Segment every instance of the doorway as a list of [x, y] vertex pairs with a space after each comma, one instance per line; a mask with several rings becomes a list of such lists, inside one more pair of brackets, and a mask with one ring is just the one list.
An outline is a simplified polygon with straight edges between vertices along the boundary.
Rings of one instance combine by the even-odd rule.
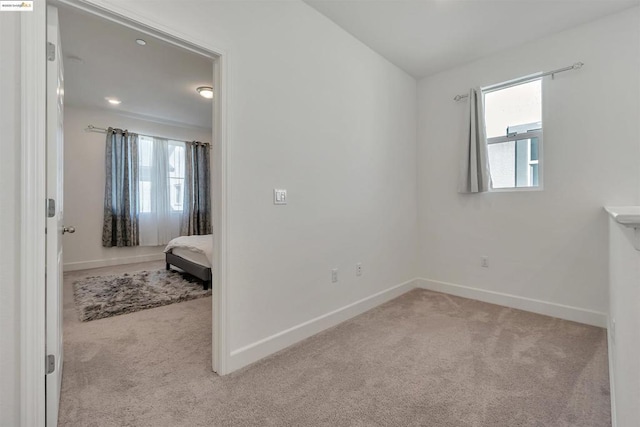
[[[212, 115], [212, 131], [208, 140], [212, 143], [211, 155], [212, 161], [212, 182], [211, 189], [213, 228], [212, 286], [213, 290], [212, 311], [211, 368], [219, 374], [226, 374], [227, 337], [226, 328], [226, 291], [224, 278], [226, 273], [226, 167], [225, 116], [226, 92], [222, 80], [226, 64], [224, 52], [218, 49], [205, 48], [153, 28], [142, 23], [142, 18], [125, 19], [119, 16], [86, 6], [83, 2], [65, 1], [52, 3], [53, 5], [71, 9], [78, 13], [84, 13], [90, 18], [105, 20], [139, 32], [147, 37], [162, 41], [210, 59], [212, 66], [214, 101]], [[53, 413], [57, 408], [53, 392], [47, 392], [46, 402], [38, 404], [39, 399], [45, 400], [44, 391], [45, 385], [39, 378], [33, 378], [32, 390], [42, 390], [41, 398], [34, 395], [25, 402], [27, 406], [32, 402], [35, 407], [46, 407], [48, 425], [55, 425]], [[62, 340], [62, 328], [46, 321], [47, 342], [50, 338]], [[50, 313], [54, 304], [62, 311], [60, 294], [56, 303], [47, 294], [46, 303]], [[62, 373], [64, 368], [62, 352], [58, 350], [58, 373]], [[49, 280], [46, 287], [51, 288], [53, 274], [49, 270], [47, 276]], [[44, 352], [45, 356], [54, 351], [49, 345]], [[24, 49], [36, 49], [27, 42]], [[61, 224], [58, 230], [60, 234], [66, 224]], [[99, 127], [103, 123], [86, 123]], [[38, 262], [38, 257], [31, 259], [34, 264]], [[30, 335], [32, 348], [36, 346]], [[41, 328], [46, 329], [44, 320]], [[44, 191], [44, 185], [38, 189]], [[48, 119], [51, 124], [51, 114]], [[38, 144], [34, 139], [33, 144]]]

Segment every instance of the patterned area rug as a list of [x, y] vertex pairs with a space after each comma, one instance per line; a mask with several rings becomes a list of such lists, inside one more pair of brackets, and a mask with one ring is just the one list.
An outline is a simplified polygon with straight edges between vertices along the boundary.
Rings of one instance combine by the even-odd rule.
[[211, 295], [211, 289], [203, 290], [201, 281], [190, 276], [173, 271], [160, 270], [156, 271], [142, 271], [130, 274], [98, 276], [87, 277], [74, 282], [74, 298], [80, 321], [87, 321], [129, 313], [146, 309], [170, 304], [205, 297]]

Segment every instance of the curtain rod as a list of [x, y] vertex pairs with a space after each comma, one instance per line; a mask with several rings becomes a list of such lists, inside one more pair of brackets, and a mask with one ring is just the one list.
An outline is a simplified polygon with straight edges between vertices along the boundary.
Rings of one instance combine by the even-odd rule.
[[[144, 133], [140, 133], [132, 132], [133, 133], [139, 134], [145, 136], [176, 141], [188, 143], [195, 142], [196, 142], [200, 144], [211, 146], [209, 142], [192, 141], [187, 141], [169, 138], [153, 135], [148, 135]], [[84, 129], [86, 133], [87, 132], [107, 133], [108, 129], [96, 127], [96, 126], [90, 124]]]
[[[562, 68], [525, 77], [509, 81], [502, 83], [481, 88], [483, 91], [488, 90], [495, 90], [531, 81], [550, 75], [554, 78], [554, 75], [562, 72], [572, 70], [579, 69], [585, 64], [581, 62], [577, 62], [572, 65]], [[468, 93], [463, 95], [457, 95], [453, 98], [455, 102], [464, 99], [469, 97]]]

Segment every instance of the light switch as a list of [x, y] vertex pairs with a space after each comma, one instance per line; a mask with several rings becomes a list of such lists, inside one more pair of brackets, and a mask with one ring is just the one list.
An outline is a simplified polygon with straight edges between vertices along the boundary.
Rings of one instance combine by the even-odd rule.
[[277, 205], [283, 205], [287, 204], [287, 190], [285, 189], [274, 189], [274, 204]]

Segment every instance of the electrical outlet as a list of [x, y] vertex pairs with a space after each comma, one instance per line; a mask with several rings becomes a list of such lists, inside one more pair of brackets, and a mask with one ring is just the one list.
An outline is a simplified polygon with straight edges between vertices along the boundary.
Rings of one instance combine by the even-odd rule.
[[334, 283], [338, 282], [338, 269], [336, 268], [331, 270], [331, 282]]
[[356, 276], [361, 276], [362, 274], [362, 263], [357, 263], [356, 266]]
[[481, 267], [489, 268], [488, 257], [486, 256], [482, 256], [481, 259]]

